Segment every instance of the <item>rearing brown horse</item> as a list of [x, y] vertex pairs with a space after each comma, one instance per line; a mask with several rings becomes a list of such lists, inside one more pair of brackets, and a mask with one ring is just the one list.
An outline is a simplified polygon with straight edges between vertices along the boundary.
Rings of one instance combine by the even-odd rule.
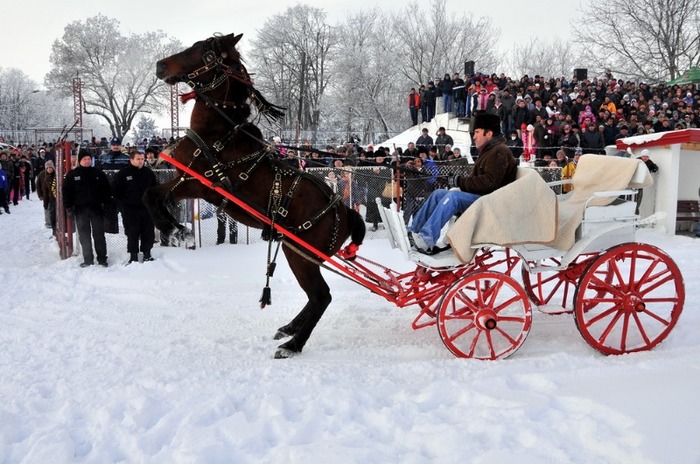
[[[156, 68], [156, 76], [171, 85], [183, 81], [192, 87], [196, 100], [187, 134], [172, 147], [171, 157], [226, 188], [278, 224], [295, 233], [301, 240], [332, 257], [350, 235], [352, 243], [359, 246], [364, 239], [365, 227], [362, 217], [354, 210], [345, 206], [331, 189], [314, 177], [283, 164], [264, 141], [260, 130], [249, 121], [252, 105], [260, 114], [275, 119], [283, 115], [279, 108], [271, 104], [255, 89], [235, 47], [242, 36], [230, 34], [199, 41], [184, 51], [158, 61]], [[275, 358], [286, 358], [301, 352], [311, 333], [332, 300], [330, 290], [321, 273], [318, 261], [310, 260], [292, 249], [288, 240], [282, 237], [284, 253], [293, 273], [309, 300], [293, 320], [278, 329], [274, 339], [292, 337], [276, 349]], [[179, 239], [188, 239], [189, 233], [169, 212], [166, 206], [169, 201], [187, 198], [201, 198], [224, 209], [232, 218], [251, 227], [262, 228], [263, 224], [234, 204], [196, 180], [180, 172], [180, 177], [145, 192], [144, 200], [158, 229], [168, 238], [174, 231]]]

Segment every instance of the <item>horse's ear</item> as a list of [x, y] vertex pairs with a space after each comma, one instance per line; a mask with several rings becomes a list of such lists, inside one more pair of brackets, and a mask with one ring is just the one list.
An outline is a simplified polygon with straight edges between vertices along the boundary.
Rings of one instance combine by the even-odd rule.
[[234, 46], [239, 42], [243, 35], [242, 33], [240, 34], [239, 34], [233, 38], [233, 44]]

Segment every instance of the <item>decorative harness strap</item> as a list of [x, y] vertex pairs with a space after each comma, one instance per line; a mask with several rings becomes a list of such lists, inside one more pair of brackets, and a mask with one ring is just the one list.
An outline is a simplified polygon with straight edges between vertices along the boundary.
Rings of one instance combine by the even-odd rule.
[[[212, 167], [212, 169], [203, 173], [205, 177], [209, 178], [215, 175], [218, 183], [228, 191], [232, 193], [233, 189], [231, 182], [223, 172], [223, 166], [216, 156], [214, 156], [206, 143], [197, 133], [190, 129], [187, 129], [185, 136], [192, 140], [197, 147], [193, 154], [195, 158], [202, 154], [204, 155], [206, 159]], [[225, 142], [217, 141], [214, 145], [214, 147], [217, 152], [221, 151], [230, 137], [231, 132], [224, 138]]]

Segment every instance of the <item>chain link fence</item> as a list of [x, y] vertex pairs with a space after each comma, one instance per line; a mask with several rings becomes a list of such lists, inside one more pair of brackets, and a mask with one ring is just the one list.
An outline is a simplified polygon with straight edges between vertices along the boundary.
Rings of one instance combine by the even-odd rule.
[[[389, 236], [381, 220], [375, 198], [381, 198], [383, 206], [389, 206], [392, 201], [400, 203], [406, 225], [434, 189], [447, 187], [447, 178], [455, 174], [468, 175], [474, 166], [443, 163], [419, 170], [403, 165], [400, 169], [387, 165], [333, 168], [310, 168], [305, 171], [322, 180], [335, 192], [339, 194], [346, 205], [355, 209], [365, 218], [367, 229], [366, 239], [385, 239]], [[230, 244], [251, 244], [263, 241], [260, 229], [254, 229], [217, 214], [217, 207], [201, 199], [175, 201], [169, 206], [171, 213], [195, 233], [195, 247], [214, 246], [219, 243]], [[116, 233], [106, 233], [107, 247], [110, 253], [126, 252], [127, 242], [122, 219], [119, 213]], [[535, 168], [546, 181], [561, 180], [561, 168]], [[177, 171], [173, 169], [152, 169], [161, 184], [177, 177]], [[105, 169], [105, 174], [111, 180], [118, 171]], [[169, 246], [160, 241], [159, 234], [156, 230], [156, 246]], [[73, 242], [75, 248], [80, 247], [76, 238]], [[536, 201], [536, 199], [523, 199], [523, 201]], [[80, 253], [76, 249], [73, 254]]]

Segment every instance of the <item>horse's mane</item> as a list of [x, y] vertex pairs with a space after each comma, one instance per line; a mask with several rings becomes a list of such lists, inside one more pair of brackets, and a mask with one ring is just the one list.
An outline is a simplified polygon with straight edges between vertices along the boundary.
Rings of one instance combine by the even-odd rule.
[[273, 122], [284, 117], [284, 112], [285, 108], [271, 103], [263, 96], [261, 92], [252, 85], [250, 87], [252, 105], [254, 105], [259, 114], [263, 115], [268, 121]]

